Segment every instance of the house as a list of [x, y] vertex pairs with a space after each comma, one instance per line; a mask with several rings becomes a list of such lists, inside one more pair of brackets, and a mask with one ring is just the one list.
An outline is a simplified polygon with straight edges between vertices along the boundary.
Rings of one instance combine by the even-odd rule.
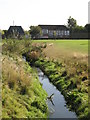
[[24, 35], [24, 31], [22, 27], [20, 26], [10, 26], [7, 32], [8, 37], [11, 38], [17, 38], [15, 39], [19, 38], [22, 38]]
[[39, 37], [44, 39], [45, 37], [45, 39], [48, 38], [54, 39], [57, 38], [55, 39], [64, 38], [69, 38], [70, 34], [70, 32], [68, 28], [64, 25], [39, 25], [37, 26], [41, 27], [42, 33], [43, 34]]

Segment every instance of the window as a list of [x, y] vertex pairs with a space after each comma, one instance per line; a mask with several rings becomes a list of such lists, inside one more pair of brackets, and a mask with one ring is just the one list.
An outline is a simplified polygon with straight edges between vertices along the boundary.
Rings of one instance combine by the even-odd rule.
[[67, 34], [68, 35], [70, 35], [70, 31], [68, 29]]
[[65, 35], [67, 35], [67, 31], [65, 31]]
[[64, 31], [63, 29], [63, 35], [67, 34], [66, 33], [65, 29]]
[[58, 31], [59, 35], [61, 35], [61, 31]]
[[48, 29], [46, 30], [47, 32], [48, 34]]
[[59, 33], [57, 29], [56, 31], [56, 35], [59, 35]]
[[63, 29], [61, 32], [61, 35], [63, 35]]
[[42, 29], [42, 33], [45, 34], [49, 33], [48, 32], [48, 29]]
[[52, 36], [53, 36], [53, 30], [49, 30], [49, 35]]

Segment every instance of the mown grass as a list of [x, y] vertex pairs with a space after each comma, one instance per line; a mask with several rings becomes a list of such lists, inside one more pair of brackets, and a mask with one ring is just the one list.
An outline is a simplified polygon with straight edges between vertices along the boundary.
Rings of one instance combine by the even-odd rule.
[[87, 54], [88, 52], [88, 40], [34, 40], [34, 42], [39, 43], [45, 42], [48, 43], [52, 43], [56, 45], [58, 46], [56, 47], [62, 48], [64, 51], [66, 48], [66, 51], [69, 50], [73, 52], [73, 51], [76, 52], [74, 51], [78, 52], [82, 53], [80, 52], [85, 53]]
[[2, 118], [7, 118], [11, 119], [16, 118], [46, 118], [47, 116], [48, 109], [45, 101], [47, 96], [47, 93], [43, 90], [41, 85], [39, 82], [37, 75], [30, 66], [29, 64], [22, 59], [22, 54], [27, 51], [30, 50], [31, 50], [31, 42], [22, 40], [21, 41], [17, 40], [7, 40], [3, 41], [2, 52], [2, 73]]

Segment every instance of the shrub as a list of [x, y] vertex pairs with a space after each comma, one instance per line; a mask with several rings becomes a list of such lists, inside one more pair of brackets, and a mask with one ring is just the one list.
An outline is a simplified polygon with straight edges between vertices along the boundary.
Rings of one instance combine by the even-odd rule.
[[63, 71], [61, 77], [65, 77], [67, 75], [67, 71], [65, 71], [67, 70]]
[[36, 100], [30, 104], [32, 105], [30, 106], [37, 107], [37, 109], [40, 109], [44, 114], [47, 110], [47, 106], [44, 105], [44, 103], [38, 100]]
[[8, 84], [9, 88], [12, 89], [14, 88], [15, 84], [15, 82], [13, 81], [9, 81]]
[[82, 78], [82, 82], [83, 81], [87, 80], [87, 76], [85, 76]]
[[20, 94], [24, 95], [27, 94], [28, 94], [28, 89], [26, 85], [22, 85], [24, 86], [21, 86]]

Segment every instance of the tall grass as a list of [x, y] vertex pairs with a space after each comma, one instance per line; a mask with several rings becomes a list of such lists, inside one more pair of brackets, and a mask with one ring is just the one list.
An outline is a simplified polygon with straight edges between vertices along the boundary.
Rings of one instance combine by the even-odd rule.
[[[22, 54], [26, 52], [27, 51], [31, 51], [31, 41], [26, 40], [28, 41], [23, 40], [19, 41], [20, 40], [6, 40], [8, 41], [3, 41], [2, 50], [3, 48], [2, 55], [3, 53], [2, 60], [2, 98], [2, 118], [7, 118], [11, 119], [16, 118], [25, 118], [46, 117], [47, 115], [47, 106], [45, 102], [45, 100], [47, 96], [46, 92], [43, 90], [38, 80], [38, 78], [36, 74], [35, 75], [32, 69], [27, 62], [25, 62], [22, 58]], [[38, 109], [37, 106], [33, 106], [32, 103], [34, 103], [34, 101], [38, 103], [39, 107]], [[45, 110], [44, 108], [45, 106]]]

